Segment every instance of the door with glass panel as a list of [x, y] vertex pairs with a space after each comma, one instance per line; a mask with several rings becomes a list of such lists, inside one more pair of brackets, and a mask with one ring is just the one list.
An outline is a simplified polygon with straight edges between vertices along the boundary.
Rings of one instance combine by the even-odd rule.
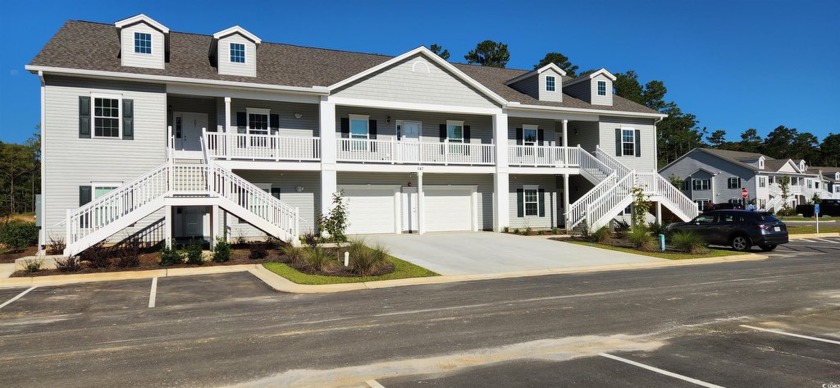
[[397, 123], [397, 129], [400, 134], [400, 147], [402, 161], [407, 162], [419, 162], [421, 153], [419, 140], [421, 129], [421, 123], [412, 121], [402, 121]]

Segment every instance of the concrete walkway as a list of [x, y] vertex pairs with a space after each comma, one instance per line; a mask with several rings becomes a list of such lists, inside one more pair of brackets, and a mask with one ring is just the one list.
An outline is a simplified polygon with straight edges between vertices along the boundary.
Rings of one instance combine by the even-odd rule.
[[651, 257], [606, 250], [596, 248], [550, 240], [544, 236], [533, 236], [529, 237], [498, 233], [484, 232], [448, 232], [440, 233], [359, 236], [369, 243], [382, 243], [392, 255], [444, 275], [477, 275], [596, 266], [660, 262], [666, 260]]

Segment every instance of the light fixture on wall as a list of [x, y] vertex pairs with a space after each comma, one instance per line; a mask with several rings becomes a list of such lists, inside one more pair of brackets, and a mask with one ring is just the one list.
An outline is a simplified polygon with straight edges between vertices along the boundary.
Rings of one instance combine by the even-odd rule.
[[302, 118], [302, 114], [300, 113], [294, 113], [294, 117], [297, 119], [298, 119]]
[[386, 118], [386, 123], [390, 124], [391, 120], [391, 116], [389, 114]]
[[301, 192], [305, 189], [304, 188], [303, 186], [297, 186], [296, 189], [296, 191], [300, 193]]

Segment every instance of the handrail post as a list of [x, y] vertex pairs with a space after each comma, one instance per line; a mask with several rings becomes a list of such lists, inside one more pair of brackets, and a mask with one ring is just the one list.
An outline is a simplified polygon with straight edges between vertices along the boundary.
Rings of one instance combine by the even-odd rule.
[[294, 210], [294, 225], [293, 234], [290, 238], [296, 239], [299, 235], [299, 221], [300, 217], [299, 216], [300, 212], [299, 211], [299, 207], [295, 207]]

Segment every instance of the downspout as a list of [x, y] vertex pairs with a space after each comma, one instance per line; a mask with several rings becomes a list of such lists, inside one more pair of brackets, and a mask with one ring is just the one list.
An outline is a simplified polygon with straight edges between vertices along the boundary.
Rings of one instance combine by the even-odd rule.
[[40, 80], [40, 130], [40, 155], [41, 183], [41, 204], [40, 221], [41, 229], [39, 232], [38, 255], [44, 255], [44, 247], [47, 243], [46, 228], [46, 206], [45, 179], [46, 175], [45, 150], [46, 138], [45, 133], [46, 129], [45, 120], [46, 116], [45, 109], [45, 80], [43, 71], [39, 70], [37, 74]]

